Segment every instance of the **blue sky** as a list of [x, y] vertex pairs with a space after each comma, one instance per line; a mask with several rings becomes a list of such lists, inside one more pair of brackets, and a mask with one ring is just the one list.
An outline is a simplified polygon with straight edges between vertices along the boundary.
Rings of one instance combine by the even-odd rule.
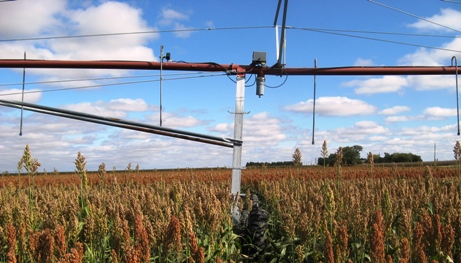
[[[28, 59], [159, 61], [161, 44], [174, 61], [250, 65], [253, 51], [267, 52], [268, 66], [276, 63], [276, 36], [273, 24], [278, 1], [112, 1], [18, 0], [0, 3], [0, 59], [22, 59], [25, 51]], [[267, 76], [265, 94], [260, 99], [255, 94], [254, 78], [247, 74], [245, 101], [244, 133], [243, 164], [250, 161], [289, 161], [296, 147], [301, 149], [304, 164], [312, 164], [320, 155], [322, 143], [326, 140], [331, 154], [340, 146], [363, 145], [362, 158], [370, 151], [376, 154], [410, 152], [422, 156], [423, 160], [432, 161], [436, 144], [438, 160], [453, 160], [452, 150], [457, 140], [455, 76], [317, 76], [315, 144], [312, 146], [312, 130], [313, 76], [290, 76], [285, 82], [285, 77]], [[319, 67], [353, 66], [450, 66], [452, 57], [461, 54], [461, 4], [432, 0], [418, 2], [389, 0], [311, 1], [291, 0], [288, 7], [286, 53], [286, 67], [313, 67], [315, 58]], [[109, 169], [123, 170], [130, 164], [144, 169], [163, 168], [232, 166], [232, 149], [186, 141], [28, 112], [24, 113], [23, 136], [19, 136], [20, 110], [1, 107], [0, 112], [0, 171], [14, 172], [26, 144], [30, 145], [33, 156], [42, 163], [40, 170], [73, 171], [77, 151], [86, 156], [89, 170], [96, 170], [103, 161]], [[26, 69], [25, 101], [37, 104], [158, 125], [160, 94], [159, 71], [36, 69]], [[162, 84], [163, 126], [217, 136], [232, 137], [235, 103], [235, 77], [216, 73], [164, 71]], [[0, 69], [0, 95], [2, 99], [21, 100], [22, 69]], [[59, 36], [90, 35], [131, 32], [145, 33], [71, 38], [52, 38]], [[123, 82], [131, 82], [123, 85], [105, 85]]]

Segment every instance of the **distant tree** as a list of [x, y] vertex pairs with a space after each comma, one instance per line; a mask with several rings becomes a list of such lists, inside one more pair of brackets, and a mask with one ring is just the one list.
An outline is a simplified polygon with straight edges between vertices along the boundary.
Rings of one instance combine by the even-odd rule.
[[302, 165], [302, 154], [299, 148], [296, 148], [295, 151], [292, 156], [293, 163], [295, 166], [299, 166]]
[[390, 154], [386, 152], [385, 152], [383, 158], [379, 155], [374, 155], [374, 162], [377, 163], [392, 163], [413, 162], [421, 162], [423, 161], [421, 157], [421, 156], [410, 153], [394, 153]]
[[374, 163], [381, 163], [383, 162], [383, 158], [379, 155], [381, 154], [374, 154], [373, 157]]
[[339, 147], [335, 153], [331, 154], [327, 157], [328, 151], [326, 147], [326, 142], [324, 142], [324, 147], [322, 147], [322, 158], [318, 158], [318, 165], [324, 164], [328, 164], [329, 166], [346, 165], [355, 165], [363, 162], [360, 158], [360, 153], [363, 149], [363, 147], [358, 145], [353, 146]]
[[325, 163], [326, 159], [328, 156], [328, 150], [326, 141], [325, 139], [322, 146], [321, 155], [323, 158], [323, 165], [325, 168]]
[[336, 159], [337, 154], [335, 153], [329, 155], [327, 160], [328, 166], [334, 166], [336, 165], [336, 161], [337, 157]]
[[387, 163], [391, 163], [392, 162], [392, 158], [391, 154], [385, 152], [384, 155], [383, 162]]
[[361, 163], [360, 157], [360, 153], [363, 149], [363, 147], [358, 145], [355, 145], [351, 147], [347, 146], [343, 148], [342, 147], [343, 156], [342, 160], [345, 165], [356, 165], [360, 163]]

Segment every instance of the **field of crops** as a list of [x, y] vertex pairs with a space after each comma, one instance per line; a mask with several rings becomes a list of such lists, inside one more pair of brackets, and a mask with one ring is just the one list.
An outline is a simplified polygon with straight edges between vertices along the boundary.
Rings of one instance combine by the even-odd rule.
[[269, 220], [265, 226], [266, 244], [257, 255], [246, 255], [243, 241], [234, 231], [230, 217], [230, 197], [231, 171], [227, 169], [106, 172], [103, 166], [98, 172], [86, 173], [84, 156], [76, 158], [76, 173], [37, 175], [32, 169], [21, 176], [2, 176], [0, 180], [0, 262], [256, 262], [461, 262], [461, 187], [457, 167], [370, 167], [366, 166], [334, 168], [312, 167], [268, 168], [249, 169], [242, 171], [242, 192], [247, 193], [238, 205], [242, 208], [249, 205], [249, 193], [257, 194], [262, 208], [268, 213]]

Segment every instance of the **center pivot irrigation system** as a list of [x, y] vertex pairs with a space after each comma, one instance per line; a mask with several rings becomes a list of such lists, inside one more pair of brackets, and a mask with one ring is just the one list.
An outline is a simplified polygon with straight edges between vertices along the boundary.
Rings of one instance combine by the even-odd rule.
[[[236, 77], [236, 90], [234, 132], [234, 138], [224, 138], [168, 128], [105, 117], [49, 107], [17, 101], [5, 100], [0, 100], [0, 105], [30, 111], [105, 125], [188, 140], [225, 147], [233, 148], [231, 194], [233, 201], [231, 207], [231, 213], [234, 224], [238, 224], [240, 219], [240, 212], [236, 204], [241, 190], [242, 150], [243, 142], [242, 138], [244, 107], [245, 81], [247, 75], [256, 75], [256, 94], [260, 97], [264, 95], [265, 76], [335, 76], [368, 75], [456, 75], [456, 93], [458, 108], [458, 135], [460, 135], [459, 120], [458, 85], [458, 70], [457, 59], [453, 56], [451, 66], [398, 66], [364, 67], [337, 67], [311, 68], [286, 68], [282, 61], [287, 4], [289, 0], [285, 0], [282, 28], [281, 46], [277, 45], [277, 62], [272, 66], [266, 66], [266, 52], [254, 52], [252, 62], [247, 65], [210, 63], [163, 62], [163, 57], [160, 62], [140, 61], [73, 61], [51, 60], [9, 59], [0, 59], [0, 68], [40, 68], [97, 69], [151, 70], [188, 71], [217, 72], [222, 72]], [[274, 27], [276, 23], [282, 0], [279, 0]], [[315, 77], [314, 79], [314, 116], [315, 114]]]

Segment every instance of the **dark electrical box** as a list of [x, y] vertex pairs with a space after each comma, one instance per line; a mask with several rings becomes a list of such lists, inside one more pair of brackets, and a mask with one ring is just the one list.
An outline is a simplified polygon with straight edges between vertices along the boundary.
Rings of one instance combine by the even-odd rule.
[[262, 64], [264, 67], [266, 63], [266, 52], [260, 52], [254, 51], [253, 54], [253, 58], [252, 60], [253, 64]]

